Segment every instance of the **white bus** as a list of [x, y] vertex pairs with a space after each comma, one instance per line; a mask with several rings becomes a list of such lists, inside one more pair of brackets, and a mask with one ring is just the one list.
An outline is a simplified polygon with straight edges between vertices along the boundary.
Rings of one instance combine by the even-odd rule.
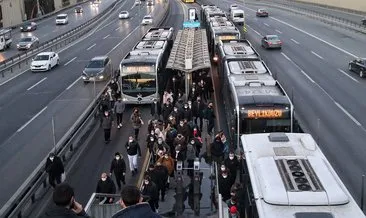
[[243, 184], [247, 193], [240, 197], [245, 201], [245, 205], [241, 205], [245, 211], [246, 217], [251, 218], [364, 218], [365, 216], [347, 189], [310, 134], [302, 133], [263, 133], [259, 134], [246, 134], [241, 137], [245, 158], [243, 169], [246, 178]]
[[0, 51], [2, 51], [8, 48], [10, 48], [12, 42], [12, 38], [11, 29], [1, 29], [0, 32]]

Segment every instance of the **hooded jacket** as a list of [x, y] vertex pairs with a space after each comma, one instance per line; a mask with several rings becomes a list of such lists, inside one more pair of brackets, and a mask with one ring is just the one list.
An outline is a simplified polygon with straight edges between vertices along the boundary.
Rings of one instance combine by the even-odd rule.
[[49, 210], [45, 212], [44, 216], [41, 217], [46, 218], [79, 218], [83, 217], [88, 218], [91, 217], [83, 210], [81, 213], [77, 214], [70, 209], [64, 207], [53, 205]]
[[111, 217], [114, 218], [161, 218], [161, 216], [157, 214], [152, 211], [150, 206], [148, 203], [144, 202], [145, 203], [138, 203], [140, 204], [133, 205], [121, 210]]

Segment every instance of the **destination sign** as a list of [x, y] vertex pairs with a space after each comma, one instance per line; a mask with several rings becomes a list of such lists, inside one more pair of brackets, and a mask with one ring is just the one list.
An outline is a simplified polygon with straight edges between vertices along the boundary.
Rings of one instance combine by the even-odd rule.
[[276, 109], [248, 109], [250, 110], [245, 110], [244, 113], [245, 113], [247, 118], [254, 119], [262, 119], [266, 118], [270, 119], [283, 118], [288, 116], [288, 110]]
[[200, 28], [200, 22], [194, 21], [187, 21], [183, 23], [183, 28]]
[[154, 67], [152, 66], [124, 66], [123, 70], [125, 74], [126, 73], [137, 73], [135, 72], [141, 73], [145, 73], [154, 72]]
[[231, 40], [236, 39], [238, 38], [234, 35], [221, 35], [223, 36], [218, 36], [218, 39], [221, 40]]

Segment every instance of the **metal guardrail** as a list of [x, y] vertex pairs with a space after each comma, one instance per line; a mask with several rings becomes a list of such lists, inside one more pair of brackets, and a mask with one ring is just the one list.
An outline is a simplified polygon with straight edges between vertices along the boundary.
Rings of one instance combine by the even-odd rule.
[[56, 49], [62, 47], [78, 38], [79, 38], [91, 29], [93, 24], [99, 19], [109, 13], [106, 13], [115, 6], [118, 1], [116, 1], [113, 3], [102, 12], [96, 16], [84, 23], [72, 29], [65, 33], [45, 42], [40, 44], [36, 47], [30, 50], [24, 51], [26, 52], [21, 53], [9, 58], [2, 62], [0, 62], [0, 68], [1, 76], [4, 77], [7, 72], [13, 73], [14, 68], [19, 67], [19, 69], [24, 62], [28, 65], [28, 60], [35, 56], [38, 52], [51, 48], [51, 52], [53, 46], [56, 45]]

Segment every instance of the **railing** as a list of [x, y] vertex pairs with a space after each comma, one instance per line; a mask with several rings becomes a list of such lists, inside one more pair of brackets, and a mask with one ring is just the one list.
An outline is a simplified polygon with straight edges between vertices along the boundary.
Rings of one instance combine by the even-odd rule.
[[49, 49], [52, 51], [64, 47], [79, 38], [92, 29], [97, 22], [96, 21], [100, 19], [109, 14], [108, 11], [112, 10], [116, 6], [117, 0], [108, 7], [101, 13], [86, 22], [63, 34], [58, 36], [55, 38], [40, 44], [35, 48], [16, 55], [7, 59], [0, 63], [0, 68], [1, 76], [4, 77], [6, 73], [13, 73], [16, 68], [21, 69], [23, 63], [28, 64], [29, 60], [35, 56], [38, 53], [47, 49]]
[[[111, 217], [117, 212], [122, 209], [120, 203], [119, 204], [120, 196], [121, 195], [115, 194], [109, 194], [93, 193], [85, 208], [86, 213], [92, 217], [95, 218], [104, 218]], [[100, 201], [106, 198], [113, 198], [113, 202], [112, 203], [104, 204]]]

